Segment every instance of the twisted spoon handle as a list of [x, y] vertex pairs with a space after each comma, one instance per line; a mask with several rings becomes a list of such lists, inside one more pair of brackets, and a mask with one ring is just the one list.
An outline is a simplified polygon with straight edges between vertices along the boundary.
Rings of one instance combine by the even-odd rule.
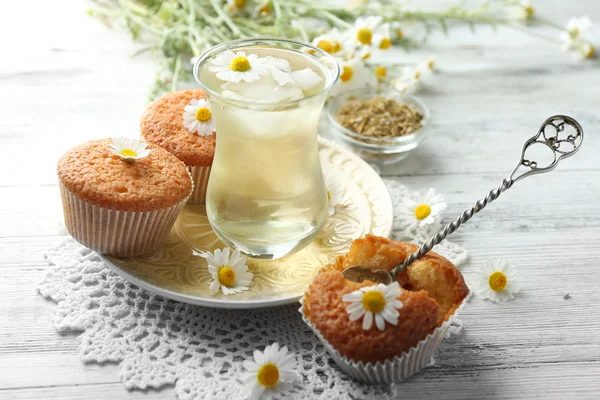
[[511, 178], [506, 178], [498, 188], [491, 191], [488, 194], [485, 198], [478, 201], [468, 210], [464, 212], [454, 221], [450, 223], [430, 240], [422, 245], [418, 250], [407, 257], [403, 263], [392, 269], [391, 274], [394, 277], [400, 272], [404, 270], [407, 266], [427, 253], [436, 245], [445, 239], [448, 235], [452, 233], [463, 223], [467, 222], [476, 213], [480, 211], [489, 203], [498, 198], [500, 194], [510, 188], [515, 181]]

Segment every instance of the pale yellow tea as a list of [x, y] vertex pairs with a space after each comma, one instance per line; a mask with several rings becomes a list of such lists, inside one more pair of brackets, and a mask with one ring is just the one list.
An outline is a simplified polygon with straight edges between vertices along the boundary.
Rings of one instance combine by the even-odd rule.
[[[198, 71], [201, 84], [214, 93], [208, 94], [217, 127], [217, 147], [208, 186], [206, 204], [208, 218], [217, 235], [228, 245], [239, 249], [248, 255], [261, 258], [277, 258], [298, 250], [311, 242], [327, 217], [327, 195], [318, 155], [317, 124], [325, 98], [325, 88], [330, 87], [335, 73], [313, 56], [292, 49], [247, 47], [241, 49], [247, 58], [254, 54], [258, 59], [269, 60], [275, 65], [283, 66], [283, 70], [271, 70], [252, 82], [223, 82], [211, 68], [210, 61], [200, 66]], [[287, 84], [285, 79], [298, 79]], [[288, 75], [278, 76], [280, 71]]]

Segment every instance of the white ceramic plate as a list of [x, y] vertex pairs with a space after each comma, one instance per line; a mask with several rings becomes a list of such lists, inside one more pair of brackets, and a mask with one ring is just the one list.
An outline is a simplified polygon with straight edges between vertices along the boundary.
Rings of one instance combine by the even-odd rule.
[[369, 165], [352, 153], [325, 139], [319, 139], [320, 157], [329, 191], [338, 193], [339, 203], [334, 206], [335, 214], [329, 217], [316, 240], [301, 251], [279, 260], [255, 260], [249, 259], [247, 263], [254, 277], [249, 290], [235, 295], [225, 296], [220, 292], [214, 293], [209, 290], [209, 284], [212, 279], [208, 272], [205, 260], [193, 253], [200, 251], [210, 251], [223, 246], [211, 229], [203, 205], [186, 205], [165, 243], [157, 253], [149, 257], [123, 258], [103, 257], [107, 264], [119, 275], [138, 286], [170, 299], [187, 303], [210, 307], [231, 309], [271, 307], [298, 301], [319, 269], [347, 251], [352, 241], [368, 233], [387, 237], [391, 230], [393, 216], [391, 199], [382, 180]]

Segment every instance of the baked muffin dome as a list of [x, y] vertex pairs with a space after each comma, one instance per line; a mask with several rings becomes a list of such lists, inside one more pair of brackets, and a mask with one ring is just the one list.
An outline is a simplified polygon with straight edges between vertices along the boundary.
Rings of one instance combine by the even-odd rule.
[[148, 156], [131, 163], [124, 162], [120, 157], [109, 150], [111, 139], [89, 141], [72, 149], [59, 158], [57, 170], [60, 182], [74, 195], [81, 199], [100, 206], [116, 210], [139, 211], [154, 210], [172, 206], [189, 196], [192, 190], [192, 183], [185, 165], [175, 156], [155, 145], [147, 145], [151, 152]]
[[142, 137], [148, 142], [160, 146], [180, 159], [188, 166], [211, 166], [214, 156], [217, 135], [203, 136], [190, 132], [184, 125], [182, 116], [185, 108], [193, 99], [207, 99], [203, 90], [186, 90], [166, 94], [158, 98], [148, 106], [141, 118], [140, 125]]
[[446, 259], [434, 253], [429, 253], [409, 266], [397, 279], [403, 289], [399, 298], [403, 304], [397, 326], [386, 323], [384, 331], [380, 331], [373, 327], [368, 330], [363, 330], [361, 320], [350, 321], [345, 308], [350, 304], [342, 300], [342, 296], [363, 287], [374, 286], [374, 282], [367, 281], [360, 283], [345, 280], [341, 274], [342, 270], [353, 265], [361, 265], [369, 268], [390, 270], [400, 263], [419, 246], [370, 235], [353, 242], [348, 254], [338, 257], [335, 263], [320, 270], [304, 296], [303, 313], [331, 345], [344, 356], [353, 361], [380, 362], [400, 355], [416, 345], [437, 327], [450, 317], [467, 296], [469, 291], [460, 272]]

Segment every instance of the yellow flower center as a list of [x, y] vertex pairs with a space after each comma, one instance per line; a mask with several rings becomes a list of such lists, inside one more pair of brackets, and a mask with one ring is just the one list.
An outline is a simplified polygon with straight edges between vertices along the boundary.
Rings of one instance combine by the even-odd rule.
[[383, 78], [387, 76], [387, 70], [385, 67], [381, 66], [380, 66], [376, 68], [375, 72], [378, 77]]
[[421, 75], [421, 71], [420, 70], [416, 70], [418, 71], [415, 71], [414, 79], [415, 77], [415, 79], [419, 79]]
[[415, 216], [418, 220], [422, 220], [428, 217], [431, 213], [431, 208], [429, 205], [425, 204], [420, 204], [422, 205], [417, 206], [415, 210]]
[[376, 314], [382, 311], [386, 304], [385, 296], [380, 292], [376, 290], [365, 292], [362, 298], [362, 303], [364, 308], [368, 311], [372, 312]]
[[534, 7], [530, 6], [526, 6], [524, 12], [525, 10], [526, 19], [530, 19], [534, 16], [535, 12], [535, 11]]
[[492, 273], [489, 277], [488, 282], [491, 289], [497, 292], [505, 289], [507, 285], [507, 279], [506, 275], [502, 272], [498, 271]]
[[337, 41], [333, 41], [332, 46], [332, 53], [336, 53], [340, 51], [341, 49], [341, 44]]
[[363, 27], [358, 30], [356, 34], [356, 37], [359, 42], [365, 45], [367, 45], [371, 44], [372, 38], [372, 32], [369, 28], [365, 27]]
[[120, 154], [125, 157], [133, 157], [137, 156], [137, 152], [135, 150], [131, 149], [124, 149], [120, 151]]
[[433, 70], [435, 66], [435, 60], [429, 60], [427, 64], [428, 69]]
[[210, 109], [205, 107], [200, 107], [202, 108], [198, 108], [195, 115], [197, 120], [201, 122], [205, 122], [209, 121], [212, 117], [212, 114]]
[[270, 4], [266, 4], [258, 10], [261, 15], [265, 15], [270, 13], [271, 9], [271, 5]]
[[574, 40], [578, 37], [580, 32], [579, 29], [580, 28], [574, 27], [568, 32], [571, 39]]
[[333, 45], [330, 41], [326, 40], [322, 40], [318, 43], [317, 47], [326, 52], [330, 54], [333, 53]]
[[379, 48], [384, 50], [390, 48], [392, 44], [391, 39], [387, 37], [384, 37], [381, 41], [379, 47]]
[[270, 387], [274, 385], [278, 382], [279, 378], [279, 368], [272, 363], [267, 363], [262, 365], [258, 371], [257, 376], [257, 380], [259, 384], [263, 386]]
[[340, 76], [340, 80], [343, 82], [347, 82], [351, 80], [353, 76], [353, 69], [349, 66], [344, 66], [342, 72], [342, 73]]
[[235, 276], [236, 278], [235, 272], [230, 268], [226, 266], [223, 266], [219, 268], [218, 273], [218, 279], [220, 284], [229, 287], [233, 285], [235, 281]]
[[371, 53], [369, 52], [368, 52], [366, 53], [362, 56], [363, 61], [364, 60], [366, 60], [370, 58], [371, 57]]
[[328, 202], [331, 202], [331, 195], [330, 191], [327, 191], [327, 198]]
[[246, 3], [246, 0], [234, 0], [235, 7], [240, 8], [241, 8], [245, 7]]
[[230, 66], [230, 70], [238, 72], [245, 72], [250, 70], [251, 68], [249, 60], [246, 57], [242, 56], [237, 56], [231, 61]]
[[404, 38], [404, 34], [401, 28], [397, 28], [395, 31], [396, 36], [399, 40], [400, 39]]

